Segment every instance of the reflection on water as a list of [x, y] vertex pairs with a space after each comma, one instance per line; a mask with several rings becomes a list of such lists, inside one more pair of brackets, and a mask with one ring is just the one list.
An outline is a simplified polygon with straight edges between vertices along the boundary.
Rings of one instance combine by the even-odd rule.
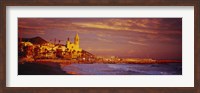
[[85, 75], [182, 75], [182, 63], [167, 63], [163, 64], [72, 64], [64, 66], [63, 67], [62, 69], [68, 73], [70, 74]]

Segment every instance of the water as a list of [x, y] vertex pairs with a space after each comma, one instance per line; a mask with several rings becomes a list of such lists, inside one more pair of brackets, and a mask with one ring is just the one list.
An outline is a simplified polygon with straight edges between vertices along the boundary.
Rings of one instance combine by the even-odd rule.
[[68, 73], [72, 74], [83, 75], [182, 75], [182, 63], [165, 63], [163, 64], [72, 64], [64, 66], [62, 69]]

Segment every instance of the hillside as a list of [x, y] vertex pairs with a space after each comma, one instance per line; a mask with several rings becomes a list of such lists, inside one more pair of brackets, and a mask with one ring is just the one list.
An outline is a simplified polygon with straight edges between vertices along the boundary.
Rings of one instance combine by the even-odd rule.
[[47, 43], [47, 41], [40, 37], [35, 37], [31, 38], [22, 38], [22, 41], [34, 43], [32, 44], [42, 44]]

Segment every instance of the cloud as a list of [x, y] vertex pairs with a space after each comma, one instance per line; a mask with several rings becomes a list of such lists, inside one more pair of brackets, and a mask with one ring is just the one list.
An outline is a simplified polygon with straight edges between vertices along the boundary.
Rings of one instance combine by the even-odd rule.
[[134, 45], [147, 46], [147, 44], [138, 42], [129, 41], [127, 42]]
[[96, 38], [100, 41], [105, 42], [111, 42], [113, 41], [103, 38]]
[[[180, 34], [181, 32], [176, 30], [179, 29], [174, 27], [174, 24], [178, 24], [175, 20], [175, 23], [172, 19], [158, 18], [103, 18], [98, 20], [95, 18], [19, 18], [19, 27], [23, 28], [36, 29], [51, 29], [49, 28], [59, 29], [62, 31], [69, 30], [79, 32], [83, 32], [103, 30], [116, 31], [130, 31], [139, 33], [154, 34]], [[173, 27], [175, 30], [171, 29], [172, 31], [169, 29]], [[164, 23], [167, 22], [169, 23]], [[180, 30], [180, 28], [178, 25], [179, 28]]]
[[[156, 33], [159, 33], [155, 30], [140, 29], [138, 28], [132, 28], [132, 26], [121, 26], [111, 25], [101, 22], [103, 23], [98, 22], [95, 22], [91, 23], [73, 23], [73, 25], [84, 28], [84, 29], [88, 29], [86, 28], [90, 29], [90, 28], [102, 30], [117, 31], [129, 31], [141, 33], [158, 34]], [[121, 24], [123, 24], [122, 22]]]
[[92, 28], [101, 29], [114, 30], [132, 30], [126, 27], [114, 26], [113, 26], [106, 24], [102, 22], [94, 22], [92, 23], [73, 23], [73, 25], [79, 26], [85, 28]]
[[46, 33], [44, 29], [40, 28], [37, 28], [25, 26], [19, 26], [18, 30], [19, 34], [29, 35], [33, 34], [31, 35], [35, 34], [40, 35], [44, 35]]
[[[135, 35], [143, 35], [143, 39], [138, 39], [138, 41], [144, 41], [148, 39], [154, 40], [159, 39], [161, 38], [161, 39], [166, 41], [166, 39], [162, 39], [162, 38], [175, 39], [177, 38], [175, 37], [181, 37], [182, 33], [182, 25], [181, 27], [182, 20], [178, 18], [172, 19], [174, 18], [19, 18], [18, 25], [20, 32], [24, 33], [25, 34], [44, 34], [49, 33], [47, 32], [51, 30], [60, 31], [72, 31], [84, 34], [96, 34], [97, 37], [98, 35], [98, 40], [106, 42], [113, 42], [104, 38], [106, 37], [110, 37], [117, 33], [121, 34], [128, 33], [135, 33], [131, 36], [130, 34], [128, 37], [122, 37], [123, 40], [123, 38], [127, 39], [133, 36], [134, 37], [138, 37]], [[119, 37], [120, 39], [120, 35], [118, 35]]]
[[43, 31], [39, 30], [36, 30], [32, 31], [22, 31], [20, 32], [19, 30], [19, 34], [28, 35], [44, 35], [46, 33]]

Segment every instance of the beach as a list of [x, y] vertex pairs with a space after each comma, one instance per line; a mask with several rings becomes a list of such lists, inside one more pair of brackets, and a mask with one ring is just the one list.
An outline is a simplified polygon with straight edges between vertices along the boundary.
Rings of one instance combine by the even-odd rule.
[[108, 64], [98, 63], [93, 63], [89, 64], [87, 63], [83, 64], [77, 63], [69, 64], [65, 63], [49, 62], [26, 62], [22, 63], [19, 63], [18, 68], [18, 75], [182, 75], [182, 63], [178, 62], [179, 63], [165, 63], [147, 64], [129, 64], [125, 63], [113, 64], [106, 63]]

